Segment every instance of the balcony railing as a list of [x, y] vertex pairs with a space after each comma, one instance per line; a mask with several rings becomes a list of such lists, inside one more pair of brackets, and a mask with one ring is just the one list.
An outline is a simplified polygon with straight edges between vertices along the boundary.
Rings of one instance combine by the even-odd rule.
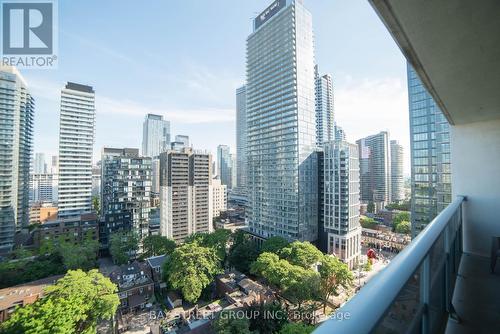
[[456, 316], [451, 302], [463, 248], [462, 221], [462, 207], [465, 197], [459, 196], [432, 221], [406, 248], [392, 260], [388, 266], [370, 280], [357, 294], [331, 317], [315, 330], [313, 334], [348, 333], [428, 333], [443, 332], [449, 315]]

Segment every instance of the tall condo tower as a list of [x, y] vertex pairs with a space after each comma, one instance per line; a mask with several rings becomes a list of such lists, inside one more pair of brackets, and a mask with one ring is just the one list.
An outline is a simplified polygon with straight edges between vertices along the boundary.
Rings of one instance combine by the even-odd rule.
[[83, 213], [89, 213], [92, 209], [91, 199], [92, 195], [92, 161], [95, 127], [95, 92], [91, 86], [68, 82], [61, 92], [59, 147], [59, 178], [58, 201], [58, 215], [62, 218], [77, 216]]
[[392, 202], [400, 201], [404, 199], [404, 184], [403, 167], [403, 163], [404, 155], [403, 146], [399, 144], [397, 140], [390, 140], [391, 162], [391, 197]]
[[325, 143], [334, 139], [335, 137], [334, 108], [334, 101], [332, 77], [328, 74], [320, 75], [319, 73], [318, 64], [315, 67], [315, 93], [316, 101], [315, 99], [316, 117], [316, 141], [318, 146], [320, 147]]
[[314, 44], [311, 13], [303, 6], [302, 1], [276, 0], [253, 20], [253, 32], [247, 37], [247, 70], [246, 101], [247, 123], [247, 164], [248, 219], [250, 232], [261, 238], [280, 236], [292, 240], [316, 241], [318, 233], [318, 175], [317, 171], [314, 54]]
[[408, 63], [407, 69], [410, 124], [411, 170], [411, 207], [412, 235], [415, 236], [451, 202], [451, 171], [450, 148], [450, 126], [443, 114], [414, 71]]
[[12, 248], [15, 231], [29, 224], [29, 185], [30, 165], [33, 143], [34, 101], [30, 93], [26, 82], [16, 68], [4, 66], [0, 66], [0, 99], [1, 103], [0, 112], [0, 251], [7, 251]]
[[247, 159], [246, 158], [247, 136], [247, 128], [246, 105], [246, 86], [241, 86], [236, 91], [236, 185], [241, 191], [245, 192], [246, 186]]

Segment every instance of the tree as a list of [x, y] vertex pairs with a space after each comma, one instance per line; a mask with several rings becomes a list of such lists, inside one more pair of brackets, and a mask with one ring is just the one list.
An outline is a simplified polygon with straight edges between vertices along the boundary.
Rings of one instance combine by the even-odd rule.
[[236, 317], [234, 313], [230, 313], [232, 312], [223, 310], [219, 315], [219, 316], [212, 324], [214, 330], [216, 334], [249, 334], [253, 333], [249, 330], [250, 323], [247, 317], [240, 318], [242, 317]]
[[279, 334], [307, 334], [312, 333], [315, 328], [314, 326], [301, 323], [286, 323], [279, 332]]
[[95, 212], [99, 215], [100, 213], [100, 200], [98, 196], [93, 196], [92, 199], [92, 205]]
[[346, 264], [342, 262], [337, 258], [329, 255], [323, 255], [323, 258], [319, 267], [320, 281], [320, 297], [323, 303], [324, 312], [331, 296], [338, 296], [340, 287], [347, 289], [352, 285], [354, 277]]
[[110, 241], [109, 249], [112, 257], [115, 263], [119, 265], [127, 263], [131, 259], [135, 258], [136, 255], [139, 248], [139, 240], [138, 236], [134, 233], [125, 231], [119, 231], [111, 234]]
[[405, 234], [409, 235], [411, 232], [411, 225], [409, 221], [403, 221], [396, 225], [395, 231], [398, 233]]
[[294, 241], [282, 249], [279, 253], [280, 257], [284, 258], [291, 264], [300, 266], [304, 268], [310, 268], [314, 264], [318, 262], [322, 257], [322, 252], [318, 250], [315, 246], [308, 242]]
[[261, 248], [261, 252], [269, 252], [277, 254], [285, 247], [290, 243], [285, 239], [279, 236], [274, 236], [269, 238], [264, 241]]
[[360, 224], [363, 228], [374, 229], [378, 224], [379, 223], [372, 218], [370, 218], [365, 216], [361, 216], [360, 219]]
[[372, 213], [376, 212], [375, 211], [375, 206], [373, 202], [371, 201], [370, 201], [367, 206], [367, 212]]
[[81, 333], [86, 334], [95, 333], [98, 321], [112, 318], [119, 304], [116, 285], [96, 270], [85, 272], [81, 270], [70, 271], [53, 285], [46, 287], [46, 296], [32, 304], [17, 308], [10, 318], [0, 325], [0, 334], [52, 334]]
[[176, 246], [176, 242], [166, 237], [158, 235], [150, 235], [145, 237], [143, 241], [143, 251], [144, 249], [143, 257], [145, 258], [153, 256], [166, 255], [171, 254], [174, 250]]
[[172, 288], [180, 290], [186, 300], [193, 303], [197, 301], [201, 295], [203, 289], [209, 285], [213, 280], [215, 275], [221, 273], [220, 260], [214, 250], [210, 248], [201, 246], [195, 243], [187, 243], [175, 249], [174, 251], [164, 264], [164, 270], [165, 280], [169, 283]]
[[241, 241], [236, 239], [230, 249], [229, 254], [227, 259], [230, 266], [234, 267], [237, 270], [245, 273], [249, 273], [251, 264], [257, 259], [259, 253], [254, 242], [248, 238], [246, 234], [243, 234]]
[[287, 323], [288, 319], [288, 315], [287, 310], [284, 309], [280, 303], [275, 301], [270, 303], [252, 303], [248, 309], [248, 313], [250, 316], [250, 330], [254, 333], [265, 334], [269, 334], [276, 333]]
[[60, 243], [57, 247], [57, 251], [62, 258], [64, 266], [68, 269], [79, 269], [88, 270], [95, 267], [96, 263], [97, 255], [99, 249], [99, 245], [98, 241], [90, 238], [85, 238], [82, 242], [76, 245], [70, 242], [65, 241]]
[[226, 249], [231, 233], [229, 230], [219, 229], [211, 233], [204, 233], [200, 232], [192, 234], [185, 239], [185, 243], [198, 243], [200, 246], [213, 248], [216, 252], [222, 262], [224, 262], [226, 255]]
[[410, 221], [410, 212], [406, 212], [404, 211], [396, 214], [393, 219], [393, 225], [397, 225], [403, 221]]
[[299, 266], [290, 266], [289, 275], [281, 283], [284, 289], [283, 295], [294, 304], [298, 306], [299, 311], [301, 311], [302, 305], [306, 301], [318, 299], [320, 292], [320, 279], [318, 273], [311, 269], [305, 269]]

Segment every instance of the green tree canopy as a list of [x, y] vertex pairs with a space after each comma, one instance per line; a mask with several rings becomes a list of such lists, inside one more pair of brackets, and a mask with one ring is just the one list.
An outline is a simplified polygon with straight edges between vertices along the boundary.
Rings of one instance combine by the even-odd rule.
[[139, 240], [138, 236], [134, 233], [126, 231], [118, 231], [111, 234], [110, 241], [109, 250], [113, 259], [115, 263], [119, 265], [127, 263], [130, 260], [136, 257], [137, 252], [139, 248]]
[[367, 206], [367, 212], [372, 213], [376, 212], [375, 211], [375, 204], [371, 201], [370, 201]]
[[360, 216], [360, 224], [363, 228], [374, 229], [378, 223], [378, 222], [371, 218], [364, 216]]
[[226, 256], [226, 248], [229, 240], [231, 236], [231, 231], [224, 229], [218, 229], [211, 233], [204, 233], [200, 232], [192, 234], [185, 239], [185, 243], [197, 243], [201, 246], [205, 247], [209, 247], [215, 250], [217, 254], [221, 261], [224, 261]]
[[119, 304], [119, 299], [116, 293], [118, 288], [111, 281], [96, 270], [85, 272], [81, 270], [70, 271], [64, 277], [57, 281], [55, 285], [46, 287], [46, 296], [32, 304], [17, 308], [10, 318], [0, 325], [0, 334], [55, 334], [78, 333], [88, 334], [96, 332], [97, 323], [102, 319], [109, 319], [114, 315]]
[[393, 219], [393, 224], [396, 225], [403, 221], [410, 221], [410, 212], [403, 211], [396, 214]]
[[301, 323], [286, 323], [279, 332], [279, 334], [308, 334], [312, 333], [315, 328], [314, 326]]
[[180, 290], [186, 300], [193, 303], [197, 301], [201, 295], [203, 289], [209, 285], [213, 280], [215, 275], [221, 273], [220, 260], [212, 248], [204, 247], [195, 242], [191, 243], [187, 243], [175, 249], [174, 251], [164, 264], [164, 270], [165, 280], [169, 283], [172, 288]]
[[322, 252], [318, 250], [315, 246], [308, 242], [294, 241], [282, 249], [279, 253], [280, 257], [286, 260], [292, 264], [300, 266], [304, 268], [310, 268], [314, 264], [318, 262], [322, 257]]
[[144, 253], [142, 254], [143, 258], [151, 257], [152, 256], [167, 255], [171, 254], [174, 250], [176, 246], [176, 242], [166, 237], [158, 235], [150, 235], [145, 237], [143, 241], [143, 247]]
[[281, 289], [286, 298], [292, 302], [300, 306], [304, 301], [316, 299], [319, 292], [319, 277], [318, 273], [311, 269], [307, 269], [301, 266], [292, 264], [284, 259], [280, 259], [275, 253], [263, 252], [251, 266], [251, 272], [265, 278], [269, 283], [274, 285]]
[[250, 330], [254, 333], [265, 334], [278, 333], [281, 328], [287, 323], [288, 319], [288, 315], [287, 311], [280, 303], [275, 301], [270, 303], [253, 303], [248, 309], [248, 314], [251, 315], [250, 320]]
[[229, 251], [228, 259], [229, 265], [240, 271], [245, 273], [249, 273], [251, 264], [257, 259], [259, 253], [257, 249], [256, 244], [251, 240], [247, 234], [241, 231], [237, 231], [233, 237], [233, 244]]
[[228, 311], [223, 310], [215, 321], [213, 321], [212, 326], [216, 334], [249, 334], [253, 333], [249, 330], [250, 323], [247, 317], [236, 317], [234, 312]]
[[331, 296], [337, 296], [339, 293], [339, 288], [342, 287], [346, 289], [352, 285], [354, 277], [347, 265], [334, 256], [327, 255], [323, 255], [319, 268], [320, 280], [320, 298], [322, 301], [325, 309], [328, 301]]
[[395, 231], [398, 233], [407, 234], [408, 236], [411, 232], [411, 223], [408, 221], [403, 221], [396, 225]]
[[269, 238], [264, 241], [261, 248], [261, 252], [269, 252], [277, 254], [285, 247], [290, 243], [284, 238], [279, 236], [274, 236]]

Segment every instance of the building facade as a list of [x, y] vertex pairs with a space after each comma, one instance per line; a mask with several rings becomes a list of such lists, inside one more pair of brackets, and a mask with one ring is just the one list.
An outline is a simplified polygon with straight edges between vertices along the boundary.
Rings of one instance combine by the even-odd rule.
[[213, 218], [219, 217], [221, 213], [227, 210], [227, 186], [221, 183], [220, 179], [212, 179], [212, 203], [213, 207], [212, 211], [213, 213]]
[[0, 252], [11, 249], [15, 232], [29, 223], [29, 182], [30, 166], [33, 143], [34, 101], [22, 76], [15, 68], [0, 65], [0, 199]]
[[316, 144], [320, 147], [325, 143], [334, 139], [335, 137], [334, 108], [334, 101], [332, 77], [328, 74], [320, 75], [319, 73], [318, 64], [315, 67], [315, 97], [316, 119]]
[[374, 202], [376, 210], [382, 209], [385, 205], [390, 203], [391, 199], [391, 167], [389, 137], [388, 132], [383, 131], [378, 134], [366, 137], [357, 141], [359, 151], [361, 200], [365, 202]]
[[326, 242], [326, 252], [329, 254], [334, 254], [352, 269], [358, 263], [361, 252], [361, 227], [359, 222], [360, 206], [359, 158], [358, 145], [341, 140], [326, 143], [323, 148], [323, 192], [323, 227], [324, 239]]
[[217, 174], [222, 184], [227, 186], [230, 190], [232, 187], [232, 170], [233, 164], [229, 146], [225, 145], [218, 145], [217, 150], [217, 166], [218, 170]]
[[247, 70], [246, 101], [247, 123], [247, 167], [248, 219], [250, 232], [263, 238], [274, 236], [281, 236], [290, 239], [315, 241], [318, 234], [318, 209], [316, 135], [314, 55], [312, 16], [300, 1], [276, 0], [253, 20], [254, 29], [247, 39]]
[[431, 96], [427, 91], [413, 69], [409, 64], [407, 68], [410, 123], [411, 167], [411, 211], [412, 235], [416, 236], [429, 222], [451, 202], [450, 128], [449, 124]]
[[403, 167], [404, 155], [403, 146], [399, 144], [397, 140], [390, 140], [391, 168], [391, 201], [396, 202], [404, 200], [405, 195], [404, 192], [404, 182]]
[[47, 173], [47, 167], [45, 159], [45, 154], [43, 153], [35, 153], [35, 155], [33, 167], [33, 173], [36, 174], [42, 174]]
[[48, 202], [57, 203], [58, 199], [58, 183], [57, 174], [44, 173], [42, 174], [30, 174], [30, 193], [29, 195], [30, 203], [41, 202]]
[[246, 182], [247, 164], [246, 157], [247, 135], [247, 128], [246, 105], [246, 86], [241, 86], [236, 91], [236, 186], [242, 191], [240, 192], [245, 192]]
[[209, 232], [213, 231], [212, 222], [212, 194], [211, 155], [203, 152], [197, 152], [188, 148], [178, 151], [171, 150], [160, 154], [160, 234], [172, 239], [178, 243], [182, 243], [188, 235], [198, 232]]
[[[111, 225], [108, 232], [112, 233], [117, 227], [126, 230], [134, 231], [141, 240], [149, 234], [149, 215], [151, 207], [151, 189], [152, 185], [151, 174], [151, 158], [147, 157], [139, 157], [139, 149], [125, 148], [109, 148], [105, 147], [102, 152], [101, 163], [102, 174], [101, 181], [101, 209], [102, 215], [107, 222], [112, 223], [113, 221], [122, 226], [117, 226]], [[120, 219], [124, 212], [130, 213], [129, 227], [121, 224]]]
[[170, 122], [163, 119], [163, 116], [159, 115], [151, 114], [147, 114], [143, 123], [142, 155], [150, 158], [157, 157], [161, 153], [169, 149], [170, 145], [171, 138], [170, 126]]
[[92, 212], [92, 161], [95, 130], [95, 93], [92, 87], [75, 83], [69, 82], [61, 92], [59, 147], [59, 163], [58, 216], [63, 218]]

